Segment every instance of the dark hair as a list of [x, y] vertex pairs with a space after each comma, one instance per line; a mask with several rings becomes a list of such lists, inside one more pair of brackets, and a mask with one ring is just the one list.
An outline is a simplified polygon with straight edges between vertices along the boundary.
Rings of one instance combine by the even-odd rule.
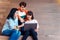
[[22, 6], [26, 7], [26, 3], [24, 2], [20, 2], [19, 4], [20, 8]]
[[32, 11], [28, 11], [27, 14], [28, 16], [29, 14], [31, 16], [32, 14], [32, 18], [30, 19], [34, 19], [33, 12]]
[[11, 18], [14, 19], [14, 15], [17, 10], [17, 8], [12, 8], [8, 16], [7, 15], [7, 19]]

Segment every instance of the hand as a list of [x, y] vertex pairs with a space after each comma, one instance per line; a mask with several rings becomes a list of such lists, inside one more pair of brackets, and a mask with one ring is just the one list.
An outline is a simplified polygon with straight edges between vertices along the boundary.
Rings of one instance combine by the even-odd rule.
[[38, 32], [38, 29], [35, 29], [35, 32]]
[[18, 26], [15, 26], [14, 29], [19, 29]]
[[19, 28], [24, 26], [24, 23], [18, 26]]
[[15, 25], [13, 29], [16, 29], [16, 27]]

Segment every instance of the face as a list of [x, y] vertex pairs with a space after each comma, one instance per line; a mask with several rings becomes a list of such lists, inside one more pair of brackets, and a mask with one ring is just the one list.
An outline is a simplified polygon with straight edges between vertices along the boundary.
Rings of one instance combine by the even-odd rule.
[[32, 18], [32, 15], [27, 15], [27, 18], [30, 19]]
[[25, 7], [23, 6], [20, 7], [22, 12], [23, 11], [25, 10]]

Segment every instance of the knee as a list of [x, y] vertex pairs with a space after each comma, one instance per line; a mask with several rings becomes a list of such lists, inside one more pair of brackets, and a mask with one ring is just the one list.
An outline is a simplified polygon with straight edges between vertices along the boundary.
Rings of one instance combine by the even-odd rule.
[[34, 31], [35, 30], [31, 28], [30, 31]]
[[15, 33], [19, 31], [17, 30], [11, 30]]
[[13, 33], [21, 34], [22, 33], [18, 30], [13, 30]]
[[21, 33], [22, 32], [18, 31], [18, 35], [21, 35]]
[[25, 33], [29, 35], [29, 32]]
[[28, 31], [26, 31], [25, 34], [29, 35], [31, 33]]

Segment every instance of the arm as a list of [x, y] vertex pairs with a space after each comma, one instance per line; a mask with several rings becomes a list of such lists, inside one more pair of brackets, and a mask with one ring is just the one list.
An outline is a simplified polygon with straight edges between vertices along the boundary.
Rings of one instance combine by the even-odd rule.
[[11, 29], [15, 29], [15, 23], [11, 20], [13, 19], [9, 19], [8, 24], [9, 28]]
[[37, 28], [35, 30], [37, 33], [39, 29], [39, 24], [37, 22]]
[[24, 26], [24, 23], [18, 26], [19, 28]]
[[14, 12], [17, 14], [18, 19], [22, 22], [24, 22], [24, 19], [20, 17], [19, 12], [19, 11]]
[[34, 21], [37, 23], [37, 28], [35, 30], [37, 33], [39, 29], [39, 22], [38, 24], [37, 20]]

